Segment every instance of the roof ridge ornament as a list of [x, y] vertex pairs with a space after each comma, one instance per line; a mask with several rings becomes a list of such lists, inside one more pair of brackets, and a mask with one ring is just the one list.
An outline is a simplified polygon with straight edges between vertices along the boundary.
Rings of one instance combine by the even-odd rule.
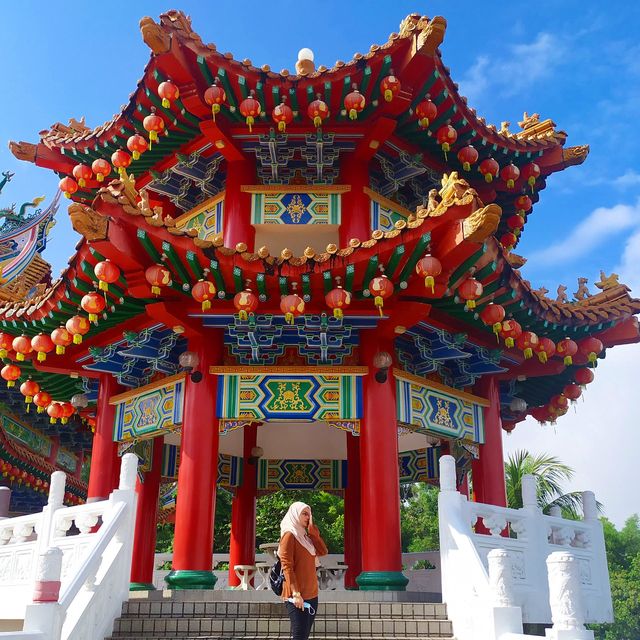
[[140, 19], [139, 25], [141, 32], [142, 38], [145, 43], [151, 50], [154, 55], [159, 55], [168, 52], [170, 48], [171, 39], [169, 34], [148, 15]]

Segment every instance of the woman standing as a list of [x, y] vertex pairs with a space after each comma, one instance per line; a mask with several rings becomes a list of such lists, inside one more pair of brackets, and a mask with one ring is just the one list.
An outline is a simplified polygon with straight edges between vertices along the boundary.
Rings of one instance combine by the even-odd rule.
[[308, 640], [318, 605], [318, 583], [316, 571], [318, 564], [318, 557], [327, 554], [328, 550], [320, 535], [317, 527], [313, 524], [311, 510], [307, 504], [300, 502], [294, 502], [281, 522], [281, 535], [278, 552], [285, 579], [282, 593], [291, 623], [292, 640]]

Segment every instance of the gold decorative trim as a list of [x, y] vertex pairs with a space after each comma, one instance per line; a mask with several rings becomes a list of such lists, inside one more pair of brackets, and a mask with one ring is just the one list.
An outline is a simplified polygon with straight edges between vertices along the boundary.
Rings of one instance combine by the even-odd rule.
[[186, 373], [179, 373], [150, 383], [141, 387], [129, 390], [120, 394], [112, 396], [109, 400], [109, 404], [114, 405], [118, 404], [152, 390], [172, 385], [186, 378]]
[[303, 192], [312, 193], [343, 193], [351, 191], [351, 185], [283, 185], [273, 185], [241, 185], [241, 192], [261, 194], [270, 193], [299, 193]]
[[406, 218], [413, 216], [415, 216], [415, 212], [412, 212], [394, 201], [381, 195], [367, 187], [363, 187], [363, 192], [372, 199], [384, 207], [390, 209]]
[[209, 373], [216, 375], [231, 375], [240, 374], [263, 375], [314, 375], [318, 374], [338, 376], [352, 375], [359, 376], [363, 376], [368, 374], [369, 368], [365, 366], [272, 366], [263, 367], [255, 366], [210, 366]]
[[206, 200], [192, 209], [179, 216], [173, 220], [176, 227], [181, 227], [188, 223], [193, 218], [214, 206], [225, 198], [226, 191], [222, 191], [216, 195]]
[[403, 379], [420, 385], [426, 387], [441, 391], [458, 398], [485, 407], [490, 407], [490, 402], [485, 398], [449, 387], [439, 382], [411, 374], [398, 368], [394, 368], [393, 371], [394, 378]]

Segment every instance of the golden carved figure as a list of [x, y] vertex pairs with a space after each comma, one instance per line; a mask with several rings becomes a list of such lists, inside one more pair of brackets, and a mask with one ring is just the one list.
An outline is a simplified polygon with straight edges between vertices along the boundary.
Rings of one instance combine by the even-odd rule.
[[619, 286], [619, 277], [617, 273], [613, 273], [608, 276], [605, 275], [604, 271], [600, 270], [600, 281], [594, 283], [596, 287], [604, 291], [608, 290], [617, 286]]

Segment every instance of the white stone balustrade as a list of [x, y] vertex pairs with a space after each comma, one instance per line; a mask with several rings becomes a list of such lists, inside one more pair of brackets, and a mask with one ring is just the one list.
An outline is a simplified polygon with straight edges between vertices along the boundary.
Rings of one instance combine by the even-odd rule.
[[0, 633], [0, 640], [7, 638], [30, 640], [82, 640], [105, 637], [110, 631], [114, 619], [120, 614], [122, 602], [128, 598], [128, 593], [136, 502], [135, 485], [137, 470], [137, 456], [125, 453], [121, 464], [120, 485], [107, 500], [66, 508], [62, 506], [65, 484], [65, 474], [57, 471], [52, 475], [48, 502], [41, 513], [17, 518], [0, 520], [0, 619], [24, 620], [23, 632]]
[[[583, 622], [610, 622], [613, 616], [605, 547], [602, 526], [598, 519], [595, 498], [591, 492], [585, 492], [583, 499], [584, 520], [576, 521], [563, 519], [560, 514], [543, 515], [537, 503], [536, 479], [531, 476], [523, 478], [523, 509], [512, 509], [471, 502], [455, 490], [455, 462], [449, 455], [440, 459], [441, 490], [439, 497], [439, 519], [443, 601], [447, 603], [456, 636], [461, 640], [492, 640], [502, 636], [511, 638], [522, 637], [522, 623], [552, 623], [550, 596], [555, 600], [558, 587], [550, 585], [557, 573], [547, 570], [547, 558], [560, 551], [565, 559], [570, 556], [572, 570], [577, 576], [577, 586], [571, 593], [571, 599], [583, 603]], [[556, 639], [583, 638], [583, 627], [570, 630], [578, 635], [555, 635]], [[480, 522], [491, 532], [485, 535], [472, 528]]]

